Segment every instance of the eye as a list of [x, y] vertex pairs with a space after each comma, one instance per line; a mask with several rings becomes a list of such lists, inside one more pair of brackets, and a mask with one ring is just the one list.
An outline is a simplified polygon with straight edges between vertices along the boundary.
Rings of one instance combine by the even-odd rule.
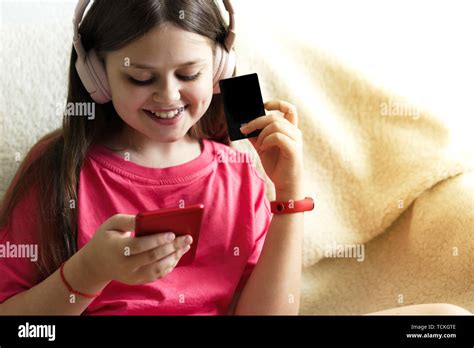
[[[139, 80], [132, 78], [134, 77], [129, 76], [128, 79], [130, 82], [136, 85], [140, 85], [141, 86], [150, 84], [155, 81], [155, 78], [153, 78], [146, 80]], [[201, 72], [198, 73], [194, 75], [190, 76], [177, 75], [179, 76], [177, 77], [184, 81], [193, 81], [198, 79], [198, 78], [201, 74]]]
[[147, 85], [153, 82], [154, 80], [154, 78], [153, 78], [146, 80], [138, 80], [131, 77], [129, 77], [128, 80], [134, 84], [139, 85]]
[[184, 81], [192, 81], [197, 79], [201, 74], [201, 72], [200, 72], [195, 75], [190, 76], [186, 76], [178, 75], [178, 77]]

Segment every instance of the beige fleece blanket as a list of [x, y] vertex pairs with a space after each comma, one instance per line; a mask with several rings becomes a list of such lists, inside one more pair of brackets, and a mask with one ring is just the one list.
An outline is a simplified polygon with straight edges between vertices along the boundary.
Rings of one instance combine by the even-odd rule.
[[[240, 24], [249, 31], [241, 30], [237, 47], [241, 74], [257, 70], [262, 80], [264, 99], [283, 99], [291, 102], [299, 108], [300, 126], [304, 133], [306, 175], [304, 179], [306, 193], [316, 198], [316, 210], [305, 215], [304, 264], [301, 314], [361, 314], [409, 304], [437, 302], [453, 303], [474, 311], [473, 281], [474, 239], [474, 175], [462, 175], [472, 169], [472, 150], [468, 138], [453, 128], [447, 117], [436, 116], [387, 88], [382, 88], [370, 78], [370, 69], [364, 73], [341, 62], [346, 56], [338, 57], [319, 48], [319, 42], [306, 34], [303, 38], [285, 33], [278, 22], [266, 22], [269, 28], [259, 35], [250, 29], [256, 24], [254, 19], [242, 18]], [[304, 26], [293, 19], [288, 26]], [[235, 144], [242, 149], [249, 144]]]
[[[406, 69], [402, 53], [394, 60], [395, 49], [379, 60], [373, 58], [372, 41], [379, 47], [391, 47], [405, 27], [397, 26], [397, 18], [410, 16], [419, 23], [421, 17], [410, 12], [419, 5], [388, 1], [382, 6], [370, 1], [353, 2], [340, 0], [328, 2], [298, 0], [293, 2], [256, 0], [252, 1], [236, 1], [238, 74], [259, 72], [264, 99], [281, 99], [290, 101], [299, 108], [300, 127], [304, 132], [306, 193], [316, 199], [316, 210], [305, 215], [304, 260], [302, 314], [341, 314], [366, 313], [412, 303], [441, 302], [455, 303], [474, 311], [472, 260], [473, 202], [474, 191], [472, 175], [462, 175], [470, 169], [470, 155], [462, 137], [453, 132], [451, 119], [459, 113], [463, 98], [443, 109], [440, 98], [420, 95], [416, 84], [430, 79], [431, 74], [406, 76], [410, 83], [397, 83], [395, 77]], [[23, 3], [10, 2], [3, 5], [2, 24], [0, 28], [1, 87], [0, 102], [0, 191], [2, 195], [28, 148], [42, 135], [60, 125], [57, 101], [65, 99], [68, 58], [72, 36], [71, 20], [75, 2], [29, 3], [27, 12]], [[472, 56], [457, 53], [456, 63], [449, 68], [457, 83], [469, 76], [467, 68]], [[417, 60], [432, 39], [415, 37], [416, 44], [409, 46], [410, 60]], [[454, 23], [443, 31], [451, 30], [461, 23], [472, 23], [452, 15]], [[390, 60], [397, 73], [387, 74], [393, 70], [373, 62]], [[450, 13], [436, 4], [430, 13]], [[472, 124], [456, 122], [458, 129], [472, 129]], [[450, 78], [441, 68], [436, 74], [446, 81]], [[237, 141], [234, 146], [244, 149], [251, 144]], [[448, 112], [428, 113], [425, 107]], [[411, 102], [411, 97], [422, 102], [423, 108]], [[464, 97], [467, 92], [461, 88], [455, 94]], [[270, 199], [273, 195], [271, 183], [267, 181]], [[459, 9], [458, 17], [470, 12]], [[444, 41], [441, 32], [436, 41]], [[463, 42], [461, 32], [456, 37]], [[412, 34], [406, 31], [405, 40]]]

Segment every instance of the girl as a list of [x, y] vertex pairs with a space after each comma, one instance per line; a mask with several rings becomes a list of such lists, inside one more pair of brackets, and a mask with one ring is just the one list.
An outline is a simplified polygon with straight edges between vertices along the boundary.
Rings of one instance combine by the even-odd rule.
[[[68, 105], [97, 102], [94, 118], [65, 114], [62, 128], [47, 135], [33, 147], [19, 169], [2, 203], [0, 214], [1, 243], [11, 248], [39, 246], [38, 261], [17, 257], [4, 258], [0, 264], [0, 314], [17, 314], [173, 315], [182, 314], [298, 314], [300, 297], [303, 213], [272, 216], [266, 197], [264, 181], [251, 164], [217, 160], [217, 154], [231, 153], [219, 95], [214, 95], [216, 82], [214, 77], [216, 49], [231, 35], [214, 1], [203, 0], [138, 0], [118, 1], [96, 0], [79, 26], [80, 39], [85, 52], [95, 52], [104, 69], [104, 85], [95, 94], [76, 68], [77, 52], [72, 50], [69, 79]], [[245, 134], [261, 128], [259, 137], [249, 139], [259, 155], [265, 171], [275, 186], [277, 202], [304, 199], [300, 178], [303, 172], [302, 141], [295, 107], [285, 101], [270, 101], [264, 104], [267, 110], [280, 110], [284, 118], [273, 114], [258, 118], [242, 129]], [[204, 202], [205, 208], [197, 257], [191, 266], [178, 266], [178, 261], [194, 242], [190, 236], [175, 236], [172, 232], [134, 238], [131, 234], [135, 227], [135, 216], [138, 212]], [[457, 307], [430, 305], [423, 310], [429, 313], [459, 313]], [[421, 313], [417, 308], [411, 307], [404, 313]]]
[[[272, 217], [263, 179], [250, 163], [222, 163], [216, 154], [232, 154], [219, 96], [215, 95], [214, 66], [217, 46], [227, 43], [228, 30], [217, 6], [213, 1], [114, 1], [100, 0], [93, 3], [79, 27], [80, 41], [85, 52], [96, 52], [105, 70], [107, 86], [104, 95], [91, 97], [87, 79], [75, 62], [82, 53], [80, 47], [72, 50], [67, 105], [102, 102], [95, 105], [95, 117], [65, 114], [62, 128], [44, 137], [32, 149], [19, 170], [2, 204], [1, 223], [3, 244], [40, 246], [38, 262], [16, 258], [1, 260], [0, 312], [20, 314], [103, 314], [111, 315], [156, 314], [298, 314], [303, 220], [301, 213]], [[277, 200], [303, 199], [299, 179], [302, 173], [302, 141], [295, 108], [286, 102], [270, 101], [265, 104], [267, 110], [281, 110], [286, 117], [272, 115], [256, 119], [241, 130], [246, 133], [262, 128], [262, 134], [251, 141], [260, 154], [265, 170], [275, 185]], [[203, 202], [206, 208], [201, 229], [197, 258], [191, 266], [175, 266], [193, 242], [190, 236], [176, 236], [171, 232], [136, 238], [131, 235], [138, 212]], [[111, 101], [103, 100], [109, 92]]]

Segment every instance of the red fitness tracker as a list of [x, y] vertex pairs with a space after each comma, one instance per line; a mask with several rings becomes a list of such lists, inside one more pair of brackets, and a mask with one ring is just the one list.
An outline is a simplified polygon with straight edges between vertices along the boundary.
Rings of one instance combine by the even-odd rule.
[[287, 201], [271, 201], [270, 204], [272, 213], [277, 215], [295, 213], [307, 211], [310, 211], [314, 209], [314, 200], [310, 197], [305, 197], [305, 199], [296, 201], [291, 200]]

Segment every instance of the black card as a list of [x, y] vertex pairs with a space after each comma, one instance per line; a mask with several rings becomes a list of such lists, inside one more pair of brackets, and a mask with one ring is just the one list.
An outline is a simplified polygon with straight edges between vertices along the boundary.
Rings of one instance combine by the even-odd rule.
[[257, 73], [250, 74], [226, 79], [219, 80], [222, 100], [228, 128], [229, 136], [232, 141], [258, 136], [262, 130], [257, 130], [244, 136], [240, 131], [240, 127], [254, 119], [259, 117], [265, 115], [265, 111]]

